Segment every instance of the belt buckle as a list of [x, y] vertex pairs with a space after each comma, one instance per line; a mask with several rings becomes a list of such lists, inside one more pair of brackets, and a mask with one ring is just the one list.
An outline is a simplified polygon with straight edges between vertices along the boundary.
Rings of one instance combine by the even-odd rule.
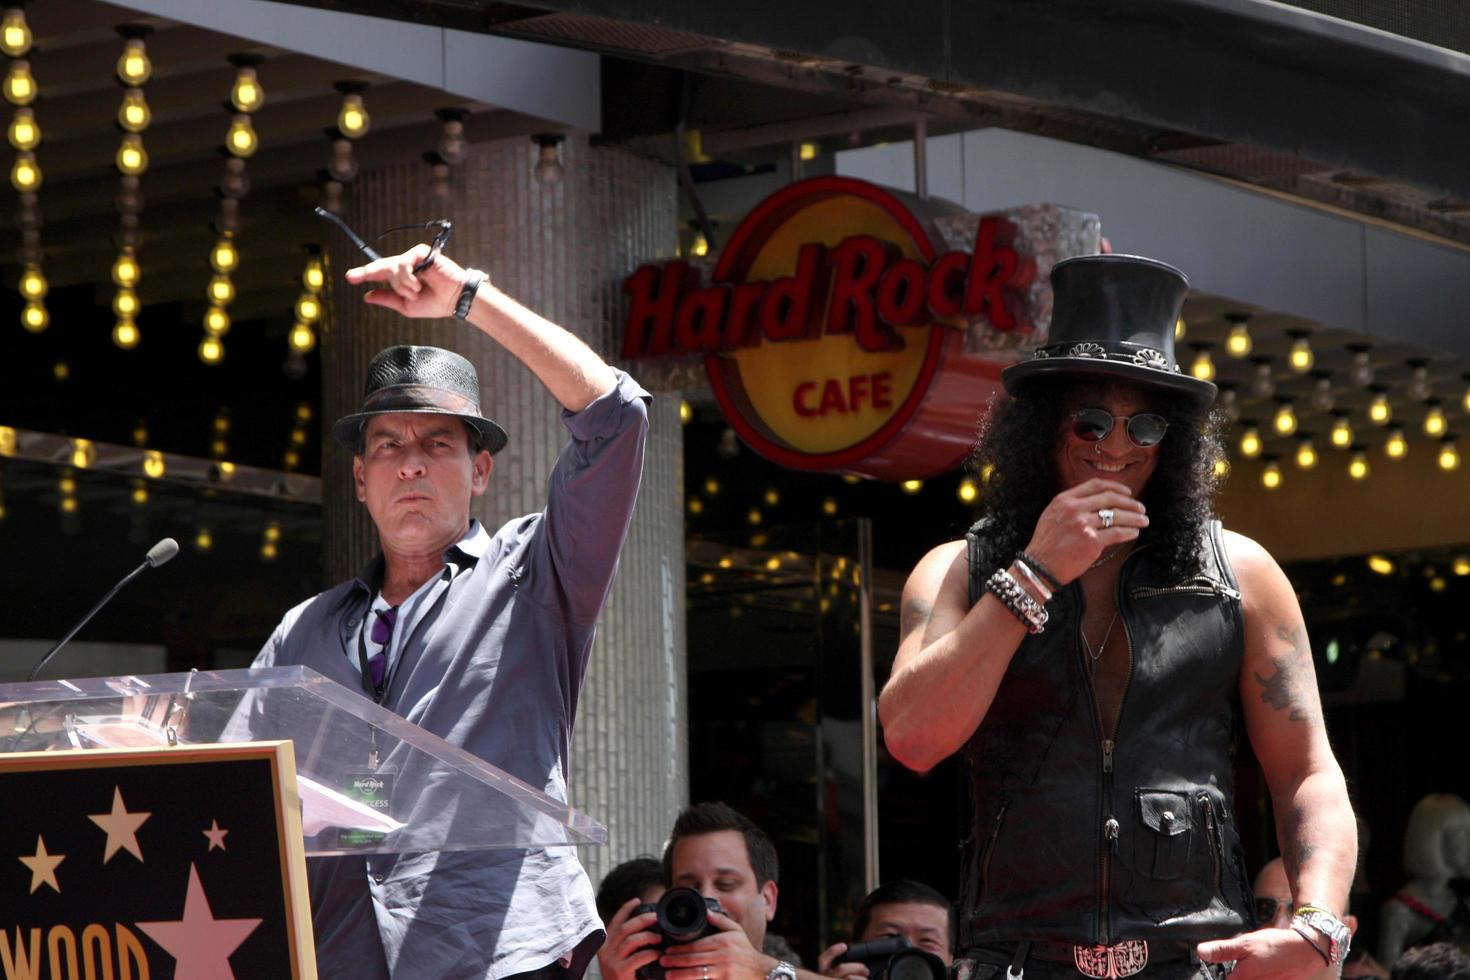
[[1116, 980], [1134, 975], [1144, 969], [1148, 961], [1148, 949], [1146, 941], [1134, 938], [1115, 945], [1073, 946], [1074, 964], [1080, 973], [1095, 980]]

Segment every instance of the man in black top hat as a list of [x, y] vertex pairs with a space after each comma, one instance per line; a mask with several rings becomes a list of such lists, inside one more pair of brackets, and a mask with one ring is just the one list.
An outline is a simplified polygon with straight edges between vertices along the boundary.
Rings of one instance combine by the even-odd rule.
[[[470, 517], [470, 502], [489, 486], [493, 455], [507, 446], [506, 432], [481, 413], [477, 372], [465, 357], [433, 346], [390, 346], [371, 361], [361, 409], [335, 423], [333, 435], [351, 450], [356, 493], [375, 525], [382, 553], [358, 575], [289, 611], [256, 659], [257, 666], [304, 665], [367, 695], [410, 721], [494, 764], [556, 800], [566, 801], [571, 733], [598, 615], [609, 590], [638, 489], [647, 427], [646, 392], [571, 334], [515, 302], [476, 273], [423, 246], [347, 272], [347, 282], [375, 284], [365, 299], [409, 317], [466, 319], [523, 362], [559, 402], [571, 437], [548, 478], [546, 508], [490, 531]], [[360, 980], [478, 980], [534, 975], [539, 980], [578, 980], [604, 937], [590, 884], [571, 847], [322, 858], [310, 863], [314, 931], [321, 977]], [[454, 807], [431, 806], [427, 796], [409, 798], [413, 821], [452, 825]]]
[[[1291, 585], [1265, 549], [1213, 521], [1209, 505], [1221, 446], [1208, 414], [1215, 386], [1178, 371], [1173, 330], [1188, 287], [1183, 274], [1160, 261], [1101, 254], [1062, 261], [1053, 269], [1054, 313], [1048, 343], [1002, 374], [1009, 395], [988, 417], [974, 463], [993, 469], [977, 522], [965, 539], [941, 545], [920, 561], [904, 588], [900, 650], [879, 704], [887, 746], [902, 763], [921, 772], [959, 751], [968, 763], [976, 817], [963, 868], [957, 943], [961, 977], [983, 979], [1007, 971], [1039, 977], [1209, 977], [1233, 960], [1238, 978], [1304, 977], [1342, 960], [1349, 935], [1341, 922], [1354, 869], [1356, 830], [1340, 770], [1327, 741], [1304, 622]], [[1236, 735], [1243, 727], [1265, 772], [1293, 892], [1303, 900], [1288, 928], [1256, 928], [1235, 820], [1232, 766]]]

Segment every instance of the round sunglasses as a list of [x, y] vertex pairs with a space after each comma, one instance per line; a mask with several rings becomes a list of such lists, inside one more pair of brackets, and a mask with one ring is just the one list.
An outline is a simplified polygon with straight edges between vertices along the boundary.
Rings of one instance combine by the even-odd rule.
[[1085, 408], [1071, 414], [1073, 435], [1084, 442], [1099, 442], [1107, 438], [1117, 423], [1124, 423], [1125, 430], [1132, 443], [1139, 448], [1146, 448], [1156, 445], [1163, 439], [1169, 424], [1165, 417], [1156, 413], [1139, 413], [1132, 416], [1115, 416], [1104, 408]]

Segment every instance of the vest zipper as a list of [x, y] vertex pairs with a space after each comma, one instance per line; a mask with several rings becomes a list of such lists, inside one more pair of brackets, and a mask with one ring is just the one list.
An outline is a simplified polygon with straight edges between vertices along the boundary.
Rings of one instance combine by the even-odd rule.
[[1239, 601], [1242, 593], [1222, 582], [1202, 576], [1197, 576], [1189, 581], [1178, 585], [1165, 587], [1138, 587], [1130, 590], [1130, 596], [1135, 599], [1184, 594], [1198, 594], [1226, 596]]
[[979, 897], [977, 902], [983, 898], [988, 884], [989, 868], [999, 834], [1001, 830], [1008, 803], [1002, 803], [993, 820], [990, 834], [985, 845], [984, 856], [981, 864]]
[[1212, 800], [1207, 793], [1200, 793], [1198, 799], [1204, 811], [1210, 842], [1216, 894], [1223, 898], [1223, 889], [1221, 859], [1223, 852], [1223, 841]]

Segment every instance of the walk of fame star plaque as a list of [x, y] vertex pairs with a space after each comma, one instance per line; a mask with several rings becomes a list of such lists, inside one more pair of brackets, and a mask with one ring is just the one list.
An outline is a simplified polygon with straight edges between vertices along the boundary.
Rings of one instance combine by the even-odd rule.
[[0, 800], [7, 801], [0, 825], [0, 977], [113, 977], [227, 980], [262, 977], [312, 980], [316, 977], [294, 756], [290, 740], [166, 748], [0, 753]]

